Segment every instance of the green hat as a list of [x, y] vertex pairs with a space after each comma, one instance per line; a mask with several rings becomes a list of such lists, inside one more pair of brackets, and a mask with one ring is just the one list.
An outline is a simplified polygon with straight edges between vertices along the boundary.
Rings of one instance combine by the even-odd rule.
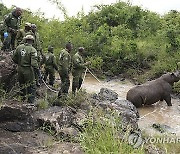
[[48, 47], [48, 51], [53, 51], [54, 47], [50, 45]]
[[34, 42], [34, 37], [32, 35], [28, 35], [24, 37], [24, 40], [33, 40]]

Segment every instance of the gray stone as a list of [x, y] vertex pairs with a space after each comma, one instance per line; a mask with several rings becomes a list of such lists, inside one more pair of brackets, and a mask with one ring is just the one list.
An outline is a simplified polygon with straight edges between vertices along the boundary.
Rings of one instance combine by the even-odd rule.
[[0, 85], [5, 89], [3, 90], [9, 91], [10, 91], [10, 90], [15, 84], [17, 80], [16, 76], [15, 78], [16, 70], [16, 66], [14, 62], [13, 63], [11, 56], [12, 58], [12, 53], [8, 53], [6, 52], [0, 51]]
[[39, 124], [39, 127], [48, 125], [47, 126], [49, 127], [57, 133], [59, 133], [63, 127], [64, 128], [71, 127], [72, 124], [75, 117], [74, 118], [74, 113], [72, 109], [67, 107], [63, 107], [55, 106], [44, 110], [38, 111], [33, 115], [36, 117]]
[[27, 153], [25, 154], [30, 154], [30, 152], [28, 152], [26, 147], [24, 145], [16, 143], [12, 144], [0, 144], [0, 153], [3, 154], [22, 154]]
[[35, 129], [36, 129], [37, 124], [36, 121], [31, 114], [36, 110], [36, 107], [34, 105], [30, 104], [19, 104], [19, 102], [15, 102], [12, 104], [4, 104], [0, 109], [0, 128], [14, 132], [21, 131], [32, 131]]
[[112, 90], [105, 88], [101, 88], [99, 93], [98, 94], [98, 99], [102, 101], [108, 101], [112, 102], [118, 99], [118, 94]]

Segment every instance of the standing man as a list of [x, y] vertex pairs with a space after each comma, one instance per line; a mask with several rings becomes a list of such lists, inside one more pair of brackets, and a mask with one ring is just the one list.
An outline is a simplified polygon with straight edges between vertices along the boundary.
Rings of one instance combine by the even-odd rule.
[[22, 42], [23, 44], [23, 39], [26, 35], [31, 34], [32, 35], [33, 34], [31, 30], [31, 23], [27, 22], [26, 21], [24, 29], [21, 29], [18, 31], [16, 36], [17, 46], [21, 44]]
[[66, 48], [62, 50], [59, 57], [58, 65], [59, 69], [58, 67], [60, 77], [61, 79], [61, 88], [58, 94], [59, 99], [62, 95], [67, 95], [68, 93], [69, 88], [70, 84], [69, 74], [71, 69], [72, 64], [71, 60], [71, 56], [70, 54], [72, 50], [72, 45], [71, 43], [67, 43], [66, 46]]
[[[37, 51], [38, 59], [39, 69], [40, 67], [40, 65], [43, 57], [41, 44], [39, 36], [39, 33], [37, 31], [37, 26], [35, 24], [31, 24], [31, 29], [33, 33], [34, 38], [35, 40], [33, 46]], [[35, 73], [36, 85], [39, 86], [40, 86], [41, 78], [41, 74], [36, 72]]]
[[37, 26], [35, 24], [31, 24], [31, 29], [33, 33], [35, 41], [34, 42], [33, 47], [37, 50], [38, 54], [38, 56], [41, 56], [42, 54], [42, 49], [40, 40], [39, 33], [37, 31]]
[[18, 66], [18, 70], [17, 68], [18, 74], [18, 78], [21, 89], [21, 94], [23, 97], [24, 99], [27, 95], [28, 99], [28, 103], [33, 103], [35, 99], [35, 91], [36, 93], [35, 86], [35, 81], [34, 70], [38, 70], [37, 52], [35, 48], [32, 45], [34, 41], [34, 37], [32, 35], [28, 35], [23, 39], [25, 40], [25, 44], [22, 44], [17, 47], [13, 55], [13, 60]]
[[3, 43], [4, 39], [4, 24], [2, 20], [0, 23], [0, 31], [1, 43]]
[[72, 87], [72, 92], [74, 93], [81, 88], [82, 83], [83, 79], [82, 80], [82, 75], [84, 71], [84, 70], [89, 63], [90, 65], [90, 62], [86, 62], [86, 64], [83, 59], [83, 54], [84, 56], [85, 51], [83, 47], [79, 47], [78, 51], [73, 57], [73, 65], [72, 74], [73, 78]]
[[53, 86], [55, 79], [55, 70], [59, 70], [58, 69], [56, 62], [55, 55], [54, 57], [53, 50], [54, 48], [51, 46], [48, 47], [48, 52], [46, 56], [44, 57], [45, 59], [45, 70], [44, 81], [46, 82], [47, 77], [49, 74], [49, 85]]
[[8, 33], [8, 34], [6, 39], [3, 39], [3, 45], [2, 50], [12, 50], [10, 49], [14, 50], [15, 48], [15, 41], [17, 33], [20, 27], [20, 23], [22, 12], [23, 11], [19, 8], [17, 8], [13, 10], [12, 13], [11, 13], [5, 18], [4, 23], [4, 34]]

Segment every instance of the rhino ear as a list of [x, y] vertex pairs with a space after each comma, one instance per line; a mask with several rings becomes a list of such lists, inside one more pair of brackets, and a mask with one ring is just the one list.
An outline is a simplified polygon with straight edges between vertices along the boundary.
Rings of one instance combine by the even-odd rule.
[[[177, 72], [173, 73], [177, 78], [178, 77], [180, 76], [180, 72], [179, 71], [175, 71]], [[172, 73], [171, 73], [171, 74], [172, 74]]]

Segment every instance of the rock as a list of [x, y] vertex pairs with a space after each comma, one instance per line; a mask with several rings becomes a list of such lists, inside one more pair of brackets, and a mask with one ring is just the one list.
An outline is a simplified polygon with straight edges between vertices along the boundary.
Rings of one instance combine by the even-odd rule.
[[30, 104], [19, 104], [19, 102], [13, 102], [13, 104], [5, 104], [1, 106], [0, 111], [0, 128], [14, 132], [21, 131], [33, 131], [36, 127], [36, 121], [31, 114], [36, 110], [36, 107], [34, 105]]
[[118, 94], [112, 90], [105, 88], [101, 88], [99, 94], [98, 92], [97, 98], [101, 101], [108, 101], [112, 102], [118, 99]]
[[73, 121], [75, 117], [74, 118], [74, 113], [72, 109], [67, 107], [63, 107], [55, 106], [44, 110], [38, 111], [33, 115], [36, 117], [39, 124], [39, 127], [48, 125], [47, 126], [49, 127], [57, 133], [61, 132], [61, 129], [71, 127]]
[[164, 124], [155, 123], [151, 125], [153, 126], [152, 127], [157, 130], [157, 131], [161, 133], [165, 133], [176, 134], [175, 132], [176, 132], [174, 129], [169, 126]]
[[138, 122], [137, 124], [138, 120], [139, 114], [137, 110], [133, 105], [132, 103], [131, 103], [127, 100], [117, 100], [109, 106], [111, 108], [117, 112], [117, 115], [119, 115], [119, 118], [122, 119], [122, 127], [125, 131], [127, 128], [133, 130], [131, 131], [136, 130], [138, 129]]
[[47, 154], [45, 153], [50, 154], [47, 152], [55, 143], [55, 138], [48, 134], [42, 131], [38, 130], [38, 131], [36, 130], [32, 132], [13, 132], [7, 131], [0, 129], [0, 154], [36, 154], [38, 153]]
[[177, 107], [180, 112], [180, 105]]
[[114, 111], [116, 112], [115, 116], [122, 120], [122, 126], [123, 130], [127, 130], [127, 128], [132, 130], [132, 131], [140, 129], [138, 127], [138, 123], [137, 123], [139, 116], [138, 110], [137, 109], [132, 103], [127, 100], [119, 100], [118, 98], [118, 94], [115, 92], [111, 90], [106, 88], [103, 88], [99, 91], [101, 92], [96, 95], [94, 93], [91, 97], [91, 102], [93, 102], [93, 105], [97, 106], [95, 107], [100, 107], [104, 110], [106, 114], [109, 114]]
[[24, 153], [29, 154], [31, 153], [26, 150], [28, 148], [24, 146], [24, 145], [16, 143], [13, 144], [0, 144], [0, 153], [3, 154], [23, 154]]
[[78, 138], [80, 134], [78, 129], [77, 129], [73, 127], [70, 127], [66, 128], [62, 128], [58, 133], [56, 136], [56, 137], [58, 140], [62, 140], [68, 142], [78, 142]]
[[75, 143], [70, 143], [66, 142], [64, 143], [58, 143], [54, 145], [51, 149], [50, 151], [49, 149], [49, 154], [84, 154], [84, 153], [80, 145], [81, 144]]
[[146, 154], [163, 154], [168, 153], [163, 151], [160, 149], [160, 148], [152, 144], [148, 144], [150, 145], [147, 145], [144, 147], [145, 151]]
[[135, 113], [138, 119], [139, 117], [139, 113], [137, 109], [130, 101], [126, 100], [119, 100], [119, 99], [115, 101], [114, 104], [118, 104], [117, 105], [125, 110], [129, 110]]
[[0, 51], [0, 84], [3, 88], [4, 90], [9, 91], [10, 91], [13, 86], [14, 86], [17, 81], [17, 77], [15, 76], [16, 72], [16, 66], [14, 62], [13, 63], [11, 56], [12, 58], [12, 53], [11, 53]]

